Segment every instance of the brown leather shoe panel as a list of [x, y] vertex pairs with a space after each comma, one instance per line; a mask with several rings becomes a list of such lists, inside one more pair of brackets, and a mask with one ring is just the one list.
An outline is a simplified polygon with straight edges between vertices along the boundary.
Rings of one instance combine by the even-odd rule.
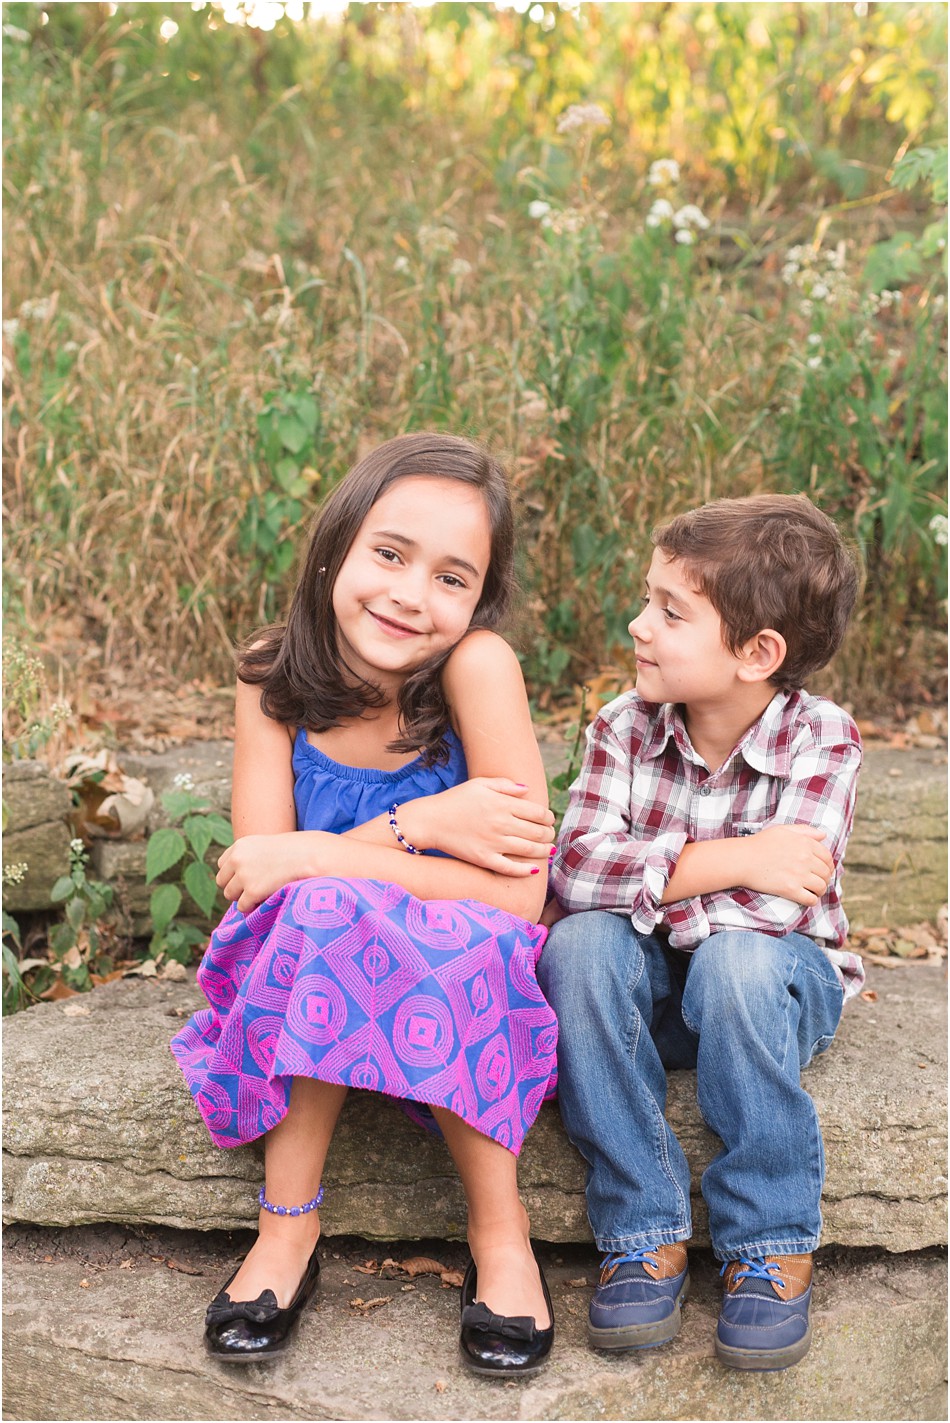
[[[802, 1255], [770, 1256], [765, 1257], [766, 1263], [778, 1265], [780, 1272], [769, 1281], [777, 1297], [784, 1300], [798, 1298], [806, 1292], [812, 1280], [813, 1267], [811, 1254]], [[724, 1277], [724, 1289], [729, 1293], [733, 1293], [743, 1281], [736, 1278], [743, 1268], [742, 1261], [730, 1261]]]

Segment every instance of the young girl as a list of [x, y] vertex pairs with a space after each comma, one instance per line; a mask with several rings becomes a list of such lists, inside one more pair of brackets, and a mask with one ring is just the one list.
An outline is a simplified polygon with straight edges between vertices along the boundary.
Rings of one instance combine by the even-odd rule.
[[239, 663], [232, 810], [236, 841], [220, 858], [218, 882], [231, 906], [209, 943], [198, 977], [210, 1007], [195, 1014], [171, 1045], [214, 1142], [228, 1148], [267, 1134], [258, 1239], [207, 1312], [206, 1341], [223, 1361], [255, 1361], [278, 1352], [316, 1285], [321, 1172], [334, 1127], [349, 1087], [370, 1088], [401, 1099], [413, 1115], [434, 1117], [457, 1164], [467, 1199], [470, 1263], [462, 1293], [461, 1356], [477, 1372], [508, 1374], [536, 1371], [554, 1342], [550, 1298], [531, 1249], [528, 1218], [517, 1193], [516, 1160], [524, 1135], [555, 1083], [556, 1021], [534, 974], [546, 932], [538, 926], [554, 824], [518, 661], [494, 630], [507, 610], [513, 587], [512, 513], [505, 473], [485, 451], [463, 438], [415, 433], [386, 442], [355, 466], [322, 506], [286, 626], [272, 629], [245, 651]]

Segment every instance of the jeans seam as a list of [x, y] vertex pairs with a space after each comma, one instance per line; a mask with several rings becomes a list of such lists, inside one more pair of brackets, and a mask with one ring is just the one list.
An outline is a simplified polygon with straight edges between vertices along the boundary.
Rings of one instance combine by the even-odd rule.
[[[690, 1214], [688, 1198], [684, 1198], [683, 1192], [674, 1172], [670, 1161], [666, 1136], [667, 1124], [664, 1114], [651, 1094], [651, 1107], [654, 1123], [655, 1155], [677, 1198], [681, 1224], [677, 1229], [690, 1231]], [[636, 1004], [634, 994], [647, 969], [645, 954], [641, 947], [639, 955], [639, 971], [629, 984], [629, 999], [633, 1011], [634, 1025], [630, 1040], [630, 1059], [635, 1072], [637, 1067], [636, 1056], [645, 1022], [643, 1015]]]

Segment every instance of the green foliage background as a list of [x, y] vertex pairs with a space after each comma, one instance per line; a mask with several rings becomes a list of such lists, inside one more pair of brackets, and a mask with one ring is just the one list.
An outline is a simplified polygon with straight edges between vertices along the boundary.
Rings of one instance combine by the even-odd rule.
[[[101, 662], [228, 678], [232, 640], [283, 611], [310, 512], [366, 445], [413, 427], [436, 426], [478, 435], [503, 452], [514, 475], [524, 530], [522, 649], [531, 689], [541, 707], [611, 662], [622, 668], [651, 526], [707, 497], [766, 489], [807, 490], [859, 543], [869, 573], [862, 613], [826, 689], [863, 707], [940, 694], [945, 657], [946, 503], [945, 246], [946, 6], [934, 4], [592, 4], [566, 11], [544, 1], [524, 13], [483, 4], [351, 5], [344, 15], [285, 16], [266, 32], [211, 4], [5, 6], [4, 347], [8, 618], [61, 660], [90, 647]], [[697, 206], [710, 224], [680, 242], [669, 220], [646, 222], [656, 198]], [[571, 104], [599, 104], [608, 122], [558, 130]], [[675, 183], [650, 183], [651, 164], [668, 157], [680, 165]]]

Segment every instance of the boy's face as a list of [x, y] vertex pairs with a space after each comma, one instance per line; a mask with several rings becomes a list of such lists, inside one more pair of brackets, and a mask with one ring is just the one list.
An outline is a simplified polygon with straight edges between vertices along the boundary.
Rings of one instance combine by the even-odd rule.
[[643, 609], [628, 627], [636, 645], [637, 691], [646, 701], [680, 703], [697, 708], [731, 702], [739, 685], [737, 673], [741, 661], [723, 644], [721, 618], [707, 597], [690, 582], [680, 560], [655, 549], [646, 580], [646, 590]]

